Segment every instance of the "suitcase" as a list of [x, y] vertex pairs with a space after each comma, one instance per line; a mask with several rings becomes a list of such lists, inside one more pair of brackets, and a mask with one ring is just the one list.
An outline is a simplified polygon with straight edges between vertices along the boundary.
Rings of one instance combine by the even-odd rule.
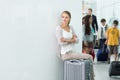
[[88, 60], [67, 60], [65, 61], [64, 62], [64, 80], [93, 80], [93, 65], [92, 61]]
[[91, 48], [90, 50], [90, 54], [93, 58], [93, 62], [95, 58], [95, 53], [94, 49]]
[[120, 76], [120, 60], [119, 62], [120, 54], [120, 46], [118, 46], [118, 61], [112, 61], [110, 64], [109, 70], [109, 74], [110, 78], [112, 76]]
[[120, 61], [112, 61], [110, 64], [109, 73], [110, 78], [112, 76], [120, 76]]
[[86, 53], [91, 55], [93, 58], [93, 62], [95, 58], [95, 53], [94, 49], [90, 48], [84, 48], [82, 51], [82, 53]]
[[120, 56], [120, 44], [118, 47], [118, 59]]
[[109, 50], [108, 52], [107, 45], [105, 48], [105, 44], [103, 48], [98, 50], [97, 55], [97, 61], [107, 61], [108, 57]]

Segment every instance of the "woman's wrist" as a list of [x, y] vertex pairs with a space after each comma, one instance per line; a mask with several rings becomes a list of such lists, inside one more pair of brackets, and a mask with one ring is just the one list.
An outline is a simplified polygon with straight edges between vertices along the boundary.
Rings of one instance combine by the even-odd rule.
[[70, 40], [65, 40], [65, 42], [72, 43], [73, 43], [77, 40], [73, 39], [68, 39]]

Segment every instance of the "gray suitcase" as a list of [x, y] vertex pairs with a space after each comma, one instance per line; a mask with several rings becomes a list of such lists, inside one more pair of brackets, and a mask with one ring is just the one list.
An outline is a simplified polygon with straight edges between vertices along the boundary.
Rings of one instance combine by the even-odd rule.
[[93, 80], [93, 64], [91, 60], [68, 60], [64, 61], [64, 80]]

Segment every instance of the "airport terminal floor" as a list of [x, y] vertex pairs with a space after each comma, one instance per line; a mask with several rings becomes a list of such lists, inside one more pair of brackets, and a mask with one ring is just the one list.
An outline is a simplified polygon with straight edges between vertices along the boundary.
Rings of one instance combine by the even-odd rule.
[[[113, 76], [109, 77], [108, 72], [109, 67], [110, 65], [106, 62], [97, 62], [96, 57], [94, 62], [95, 76], [95, 80], [120, 80], [120, 76]], [[113, 56], [114, 58], [113, 54], [111, 57], [111, 61], [113, 61]], [[95, 50], [95, 54], [97, 51], [98, 50]]]

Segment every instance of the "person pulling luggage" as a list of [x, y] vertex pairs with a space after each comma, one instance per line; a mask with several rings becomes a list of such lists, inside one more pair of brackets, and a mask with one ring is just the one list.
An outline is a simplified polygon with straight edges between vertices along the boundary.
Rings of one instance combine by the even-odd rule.
[[104, 47], [103, 46], [107, 47], [108, 46], [104, 44], [106, 40], [106, 36], [105, 35], [108, 28], [108, 25], [106, 23], [106, 19], [102, 18], [101, 20], [101, 24], [98, 31], [98, 36], [99, 40], [100, 44], [99, 42], [100, 49]]

